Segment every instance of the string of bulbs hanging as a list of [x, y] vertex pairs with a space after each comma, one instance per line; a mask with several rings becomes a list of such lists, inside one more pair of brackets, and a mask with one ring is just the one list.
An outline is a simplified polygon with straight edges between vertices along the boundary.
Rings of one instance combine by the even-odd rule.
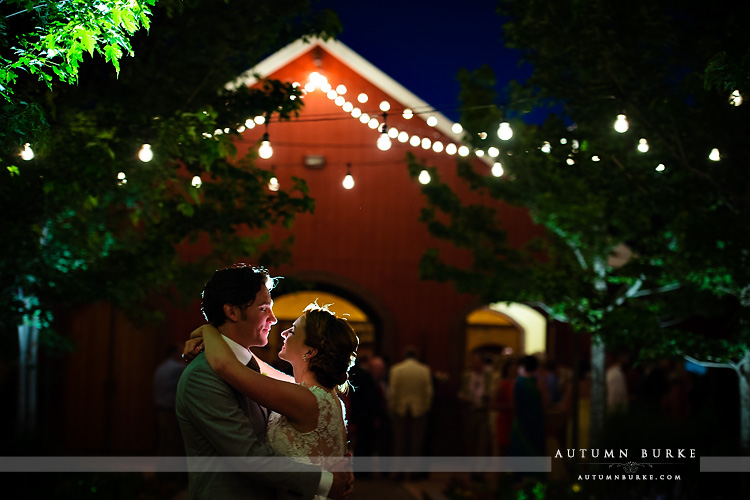
[[[469, 156], [473, 151], [466, 145], [458, 145], [452, 142], [445, 144], [441, 141], [419, 136], [387, 125], [391, 104], [387, 101], [382, 101], [379, 106], [382, 123], [375, 117], [362, 110], [343, 96], [349, 92], [345, 85], [339, 84], [334, 89], [325, 76], [313, 71], [304, 87], [304, 91], [308, 94], [320, 90], [346, 113], [371, 129], [380, 131], [375, 146], [381, 151], [387, 151], [392, 148], [394, 140], [413, 147], [449, 155]], [[237, 131], [241, 133], [256, 126], [265, 125], [265, 131], [259, 143], [258, 156], [264, 160], [272, 159], [274, 153], [269, 134], [270, 116], [256, 116], [247, 120]], [[437, 111], [432, 108], [422, 111], [405, 108], [400, 113], [405, 120], [410, 120], [417, 114], [422, 115], [427, 114], [426, 123], [429, 127], [436, 127], [439, 119], [433, 114]], [[504, 116], [497, 130], [498, 139], [508, 142], [513, 136], [513, 129]], [[631, 128], [625, 112], [617, 114], [613, 127], [616, 132], [624, 134]], [[137, 154], [140, 161], [147, 163], [153, 160], [154, 154], [151, 144], [144, 143]], [[487, 156], [494, 159], [500, 155], [500, 150], [493, 146], [486, 149], [474, 149], [474, 154], [479, 158]], [[31, 161], [35, 155], [30, 143], [25, 143], [19, 155], [24, 161]], [[347, 173], [342, 183], [343, 187], [348, 190], [354, 187], [354, 179], [351, 173], [351, 163], [347, 163]], [[743, 98], [738, 90], [733, 90], [728, 99], [729, 104], [736, 107], [743, 104]], [[500, 177], [505, 173], [501, 162], [495, 161], [491, 168], [491, 174], [496, 177]], [[649, 152], [649, 144], [645, 138], [640, 138], [636, 147], [639, 152], [644, 153]], [[271, 191], [278, 191], [280, 187], [278, 179], [274, 174], [267, 185]], [[720, 161], [721, 154], [718, 148], [713, 148], [707, 158], [712, 161]], [[431, 180], [427, 170], [423, 170], [418, 177], [419, 183], [428, 184]], [[206, 139], [232, 131], [228, 129], [216, 129], [213, 134], [206, 133], [202, 134]], [[190, 182], [194, 188], [202, 187], [202, 178], [196, 174]], [[358, 94], [356, 99], [359, 104], [366, 104], [370, 98], [363, 92]], [[539, 149], [544, 153], [550, 153], [553, 146], [546, 140]], [[454, 134], [460, 134], [464, 131], [460, 123], [453, 123], [451, 129]], [[119, 184], [127, 184], [125, 172], [118, 172], [117, 177]], [[661, 163], [654, 169], [661, 172], [667, 168]], [[601, 161], [598, 156], [592, 155], [591, 160], [595, 162]], [[322, 121], [330, 119], [308, 119], [299, 121]], [[568, 164], [575, 164], [572, 156], [568, 158]], [[568, 140], [562, 139], [560, 144], [565, 145]], [[300, 83], [294, 82], [294, 87], [300, 87]], [[482, 138], [486, 138], [486, 133], [481, 133]], [[572, 149], [577, 150], [578, 146], [574, 144]]]

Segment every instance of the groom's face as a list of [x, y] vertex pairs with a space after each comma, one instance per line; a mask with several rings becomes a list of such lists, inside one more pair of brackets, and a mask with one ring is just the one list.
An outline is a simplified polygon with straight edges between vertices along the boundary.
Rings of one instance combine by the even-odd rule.
[[277, 321], [272, 309], [273, 303], [269, 292], [266, 286], [262, 286], [251, 305], [243, 306], [241, 312], [240, 320], [238, 325], [242, 331], [244, 339], [243, 345], [252, 346], [265, 346], [268, 341], [268, 336], [271, 328]]

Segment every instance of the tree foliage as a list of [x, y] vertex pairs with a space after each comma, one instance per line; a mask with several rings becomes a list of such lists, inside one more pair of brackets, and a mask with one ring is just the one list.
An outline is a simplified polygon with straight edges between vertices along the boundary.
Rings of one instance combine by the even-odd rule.
[[[213, 269], [245, 257], [267, 266], [288, 257], [290, 241], [272, 242], [266, 229], [274, 223], [291, 224], [297, 213], [315, 208], [301, 179], [286, 191], [271, 192], [265, 187], [272, 173], [254, 164], [253, 146], [247, 156], [237, 156], [236, 141], [247, 120], [260, 115], [277, 122], [295, 115], [302, 104], [299, 90], [286, 82], [266, 81], [260, 88], [228, 90], [225, 85], [264, 57], [301, 36], [332, 36], [339, 28], [337, 17], [328, 11], [312, 12], [308, 1], [250, 3], [241, 1], [163, 0], [153, 9], [153, 22], [148, 33], [140, 32], [130, 40], [137, 57], [122, 59], [118, 76], [104, 59], [92, 60], [79, 68], [76, 86], [52, 82], [52, 91], [27, 81], [15, 88], [17, 99], [35, 104], [40, 112], [36, 128], [5, 126], [5, 145], [30, 142], [36, 156], [24, 162], [16, 154], [4, 160], [0, 182], [0, 200], [6, 222], [2, 227], [1, 273], [3, 331], [11, 331], [24, 315], [37, 315], [47, 327], [53, 308], [88, 301], [109, 300], [131, 312], [149, 312], [148, 298], [172, 289], [192, 298]], [[154, 157], [148, 164], [137, 159], [141, 145], [150, 143]], [[209, 241], [211, 254], [197, 253], [192, 243]], [[191, 183], [196, 175], [203, 181], [199, 189]]]
[[[530, 263], [528, 250], [510, 248], [503, 238], [497, 212], [475, 217], [478, 208], [451, 200], [452, 192], [445, 185], [424, 187], [429, 204], [422, 216], [434, 234], [470, 248], [475, 260], [461, 269], [442, 261], [433, 249], [423, 258], [423, 276], [452, 281], [490, 301], [513, 299], [543, 302], [553, 315], [571, 321], [578, 330], [605, 335], [609, 343], [631, 343], [637, 338], [646, 355], [693, 354], [724, 361], [741, 361], [748, 351], [750, 178], [746, 171], [750, 159], [745, 144], [749, 106], [731, 106], [729, 98], [733, 89], [748, 96], [746, 6], [721, 2], [706, 4], [637, 1], [620, 4], [595, 0], [551, 2], [505, 0], [498, 3], [507, 47], [516, 48], [534, 69], [532, 77], [500, 92], [487, 68], [462, 73], [465, 136], [478, 150], [498, 146], [505, 175], [497, 179], [460, 162], [458, 171], [470, 187], [512, 204], [528, 207], [535, 222], [547, 229], [544, 257]], [[509, 117], [516, 133], [509, 142], [500, 141], [494, 133], [503, 116]], [[544, 106], [551, 113], [543, 124], [524, 124], [524, 114]], [[630, 129], [618, 134], [612, 126], [618, 114], [626, 114]], [[469, 216], [474, 221], [468, 237], [462, 222]], [[718, 163], [708, 158], [714, 147], [721, 153]], [[643, 138], [648, 145], [647, 153], [637, 150]], [[615, 259], [623, 251], [629, 258]]]
[[130, 37], [142, 27], [148, 30], [150, 23], [151, 8], [157, 0], [145, 0], [141, 2], [130, 0], [64, 0], [35, 2], [30, 0], [7, 0], [2, 6], [0, 22], [0, 32], [3, 36], [0, 55], [0, 95], [7, 100], [11, 100], [13, 88], [21, 73], [29, 73], [50, 86], [54, 79], [67, 83], [75, 83], [85, 53], [92, 57], [97, 53], [113, 65], [118, 74], [120, 69], [119, 61], [125, 55], [132, 55]]

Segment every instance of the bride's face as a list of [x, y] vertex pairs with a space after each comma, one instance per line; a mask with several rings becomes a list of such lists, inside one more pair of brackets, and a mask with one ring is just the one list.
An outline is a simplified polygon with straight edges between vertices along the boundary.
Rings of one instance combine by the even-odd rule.
[[306, 353], [309, 349], [305, 344], [305, 316], [301, 315], [293, 324], [292, 327], [282, 332], [281, 335], [284, 340], [284, 343], [279, 353], [279, 358], [292, 363], [301, 361]]

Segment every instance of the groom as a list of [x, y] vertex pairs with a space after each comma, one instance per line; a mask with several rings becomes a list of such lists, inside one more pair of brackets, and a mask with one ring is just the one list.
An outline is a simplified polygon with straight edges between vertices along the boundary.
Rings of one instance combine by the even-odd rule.
[[[184, 440], [186, 453], [190, 457], [270, 457], [274, 453], [266, 444], [267, 410], [235, 390], [212, 371], [203, 354], [199, 354], [184, 371], [177, 389], [176, 411]], [[190, 470], [188, 496], [190, 500], [218, 499], [223, 500], [246, 499], [311, 499], [316, 495], [333, 498], [343, 498], [351, 494], [351, 475], [344, 472], [331, 473], [316, 466], [306, 466], [288, 459], [277, 458], [242, 471], [223, 472]], [[208, 322], [219, 328], [238, 358], [252, 368], [257, 369], [257, 363], [248, 347], [266, 345], [271, 326], [277, 322], [272, 310], [273, 303], [269, 291], [274, 283], [265, 270], [242, 265], [216, 271], [203, 290], [202, 310]]]

